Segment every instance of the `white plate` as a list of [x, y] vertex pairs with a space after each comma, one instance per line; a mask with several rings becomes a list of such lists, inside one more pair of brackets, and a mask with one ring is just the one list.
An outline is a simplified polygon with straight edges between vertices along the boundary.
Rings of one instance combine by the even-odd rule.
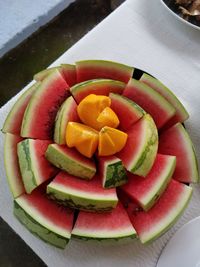
[[200, 267], [200, 217], [197, 217], [186, 224], [180, 229], [178, 230], [172, 238], [167, 244], [162, 253], [158, 261], [157, 266], [158, 267], [179, 267], [177, 266], [184, 267]]
[[181, 17], [170, 8], [169, 7], [163, 0], [160, 0], [160, 1], [167, 10], [175, 17], [180, 21], [196, 29], [200, 30], [200, 26], [198, 26], [192, 23], [187, 21]]

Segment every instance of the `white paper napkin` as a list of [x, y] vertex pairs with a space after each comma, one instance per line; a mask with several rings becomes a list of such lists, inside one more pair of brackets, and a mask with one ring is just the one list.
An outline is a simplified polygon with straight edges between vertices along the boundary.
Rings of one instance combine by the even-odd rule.
[[[57, 65], [61, 63], [72, 63], [76, 60], [94, 58], [115, 60], [124, 63], [143, 69], [160, 79], [171, 88], [186, 106], [190, 114], [190, 119], [186, 124], [188, 130], [196, 148], [198, 158], [200, 158], [200, 146], [199, 142], [200, 128], [200, 91], [200, 31], [193, 29], [186, 25], [182, 24], [170, 15], [163, 7], [158, 0], [128, 0], [119, 8], [77, 43], [56, 61], [53, 65]], [[125, 245], [118, 244], [106, 246], [98, 242], [94, 243], [71, 241], [64, 251], [55, 248], [41, 241], [28, 232], [12, 215], [12, 199], [7, 186], [3, 162], [3, 136], [1, 133], [0, 140], [0, 185], [0, 213], [2, 217], [25, 241], [48, 266], [55, 266], [60, 267], [64, 266], [73, 267], [81, 266], [94, 267], [112, 266], [119, 267], [123, 266], [140, 267], [154, 267], [161, 252], [166, 243], [176, 230], [185, 223], [196, 216], [200, 215], [200, 190], [199, 186], [194, 186], [194, 193], [191, 201], [184, 214], [174, 227], [159, 239], [151, 244], [146, 246], [141, 245], [137, 240]], [[8, 112], [18, 96], [16, 96], [3, 107], [0, 110], [0, 125], [1, 127]]]

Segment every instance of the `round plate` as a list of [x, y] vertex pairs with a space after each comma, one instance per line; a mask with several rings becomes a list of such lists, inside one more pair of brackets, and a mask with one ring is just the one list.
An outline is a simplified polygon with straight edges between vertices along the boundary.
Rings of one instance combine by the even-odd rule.
[[167, 0], [160, 0], [160, 1], [167, 10], [175, 17], [180, 21], [186, 24], [187, 25], [188, 25], [196, 29], [200, 30], [200, 26], [198, 26], [188, 21], [187, 21], [178, 15], [175, 11], [170, 8], [168, 3], [171, 1]]
[[178, 230], [172, 238], [167, 244], [162, 253], [158, 261], [157, 266], [158, 267], [175, 267], [179, 266], [184, 267], [200, 267], [200, 217], [197, 217], [186, 224], [180, 229]]

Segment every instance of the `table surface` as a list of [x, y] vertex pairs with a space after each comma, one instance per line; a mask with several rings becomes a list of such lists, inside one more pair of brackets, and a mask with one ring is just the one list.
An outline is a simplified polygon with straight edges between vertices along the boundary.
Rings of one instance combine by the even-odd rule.
[[[200, 32], [187, 26], [178, 21], [167, 12], [158, 0], [127, 0], [124, 4], [109, 16], [93, 30], [84, 37], [58, 59], [52, 66], [65, 62], [72, 63], [77, 60], [81, 59], [96, 58], [114, 60], [140, 68], [152, 74], [161, 80], [170, 87], [181, 100], [189, 111], [191, 117], [186, 125], [197, 151], [197, 157], [200, 158], [199, 132], [200, 128], [198, 110], [199, 112], [199, 88], [200, 58], [199, 48], [200, 38]], [[113, 245], [108, 248], [100, 244], [83, 243], [72, 241], [67, 248], [63, 251], [53, 248], [37, 239], [28, 232], [16, 221], [12, 215], [12, 204], [5, 180], [5, 174], [2, 166], [0, 166], [2, 180], [0, 182], [0, 188], [4, 190], [0, 196], [0, 209], [3, 210], [2, 216], [8, 223], [25, 241], [44, 261], [49, 266], [67, 266], [72, 267], [79, 266], [118, 266], [151, 267], [155, 266], [162, 249], [166, 243], [176, 230], [186, 222], [200, 214], [200, 191], [199, 186], [194, 186], [194, 192], [193, 197], [188, 207], [181, 218], [170, 231], [151, 244], [144, 247], [136, 240], [130, 244], [126, 245]], [[11, 105], [15, 99], [8, 103], [0, 110], [2, 123]], [[3, 146], [3, 141], [1, 137], [0, 142], [0, 146]]]

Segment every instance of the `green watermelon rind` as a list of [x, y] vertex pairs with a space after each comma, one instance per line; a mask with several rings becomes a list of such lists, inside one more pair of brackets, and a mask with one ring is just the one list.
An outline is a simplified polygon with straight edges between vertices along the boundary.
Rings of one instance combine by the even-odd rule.
[[45, 153], [45, 158], [46, 156], [47, 160], [60, 169], [65, 171], [72, 175], [85, 179], [92, 179], [96, 172], [95, 164], [93, 167], [88, 165], [85, 163], [76, 161], [76, 159], [71, 157], [59, 149], [58, 145], [54, 144], [50, 144], [47, 149]]
[[20, 96], [11, 109], [8, 115], [7, 116], [3, 126], [2, 131], [4, 133], [9, 133], [9, 127], [12, 123], [12, 121], [15, 116], [15, 114], [19, 108], [20, 108], [23, 103], [27, 98], [27, 97], [31, 97], [39, 86], [40, 84], [40, 82], [37, 82], [34, 84], [29, 88]]
[[103, 187], [106, 188], [111, 188], [120, 186], [126, 183], [127, 183], [128, 179], [125, 167], [123, 165], [121, 160], [117, 158], [115, 160], [107, 161], [109, 162], [105, 163], [105, 168], [103, 176]]
[[60, 71], [61, 70], [61, 66], [56, 66], [58, 67], [54, 67], [42, 70], [34, 75], [33, 78], [35, 81], [41, 81], [54, 71], [56, 70]]
[[88, 90], [89, 85], [90, 87], [90, 89], [94, 87], [97, 88], [99, 86], [105, 85], [109, 87], [111, 85], [116, 85], [117, 88], [121, 88], [121, 91], [123, 91], [125, 87], [125, 83], [124, 83], [120, 81], [108, 79], [91, 79], [93, 80], [89, 80], [79, 83], [76, 84], [70, 88], [70, 91], [74, 98], [76, 99], [77, 94], [83, 91]]
[[105, 68], [106, 65], [107, 69], [109, 66], [112, 70], [114, 65], [115, 66], [119, 67], [117, 68], [126, 72], [129, 71], [130, 73], [130, 77], [132, 77], [134, 69], [133, 67], [120, 63], [114, 61], [104, 60], [80, 60], [82, 61], [78, 61], [74, 64], [76, 64], [76, 66], [85, 65], [83, 66], [89, 65], [89, 66], [93, 65], [97, 65], [99, 67], [100, 65]]
[[37, 179], [36, 174], [37, 176], [37, 168], [34, 168], [34, 162], [32, 158], [32, 154], [31, 143], [33, 140], [30, 139], [26, 139], [18, 143], [17, 150], [19, 162], [20, 169], [24, 186], [27, 193], [31, 193], [38, 185]]
[[[183, 105], [173, 92], [160, 81], [157, 79], [145, 73], [144, 73], [140, 79], [142, 82], [146, 83], [146, 81], [148, 81], [152, 84], [154, 85], [153, 88], [155, 90], [168, 100], [175, 108], [179, 115], [180, 116], [182, 117], [180, 122], [182, 122], [188, 119], [189, 117], [189, 115], [187, 111]], [[149, 86], [151, 87], [150, 84]]]
[[135, 162], [130, 162], [128, 167], [127, 168], [129, 172], [136, 174], [140, 176], [146, 176], [150, 170], [154, 162], [157, 153], [158, 147], [158, 134], [156, 126], [152, 118], [149, 114], [145, 114], [143, 118], [145, 121], [145, 128], [147, 128], [143, 131], [146, 133], [146, 139], [144, 143], [142, 148], [141, 153], [138, 154], [137, 159]]
[[176, 157], [174, 156], [168, 156], [170, 157], [170, 161], [169, 162], [166, 170], [164, 174], [163, 172], [163, 176], [161, 180], [160, 178], [158, 182], [154, 187], [154, 191], [153, 189], [150, 193], [151, 194], [147, 194], [144, 199], [141, 200], [140, 204], [145, 211], [147, 211], [151, 208], [153, 207], [153, 206], [165, 190], [167, 186], [171, 179], [171, 178], [176, 166]]
[[[187, 186], [185, 184], [185, 188], [187, 188], [184, 193], [183, 196], [185, 198], [183, 202], [183, 199], [177, 203], [177, 205], [179, 208], [179, 210], [174, 217], [175, 218], [172, 218], [168, 216], [169, 220], [167, 224], [165, 223], [164, 225], [166, 226], [161, 227], [160, 231], [157, 230], [150, 235], [148, 236], [147, 234], [146, 238], [142, 237], [139, 237], [140, 240], [142, 244], [148, 244], [155, 240], [167, 231], [175, 224], [186, 208], [192, 196], [193, 189], [191, 188], [193, 187]], [[156, 228], [158, 229], [157, 225]], [[181, 203], [182, 205], [182, 206], [180, 205]]]
[[14, 198], [16, 198], [18, 197], [25, 192], [23, 182], [17, 182], [16, 177], [16, 173], [14, 173], [14, 168], [17, 166], [12, 166], [11, 163], [11, 159], [12, 155], [10, 155], [10, 146], [13, 146], [12, 139], [11, 141], [13, 135], [9, 133], [6, 133], [5, 137], [4, 148], [4, 162], [6, 174], [7, 181], [11, 192]]
[[71, 105], [74, 100], [72, 96], [68, 97], [70, 98], [67, 98], [60, 108], [58, 112], [55, 120], [54, 135], [54, 142], [61, 145], [64, 144], [66, 144], [65, 135], [66, 128], [68, 121], [68, 115], [70, 111]]
[[118, 200], [117, 196], [112, 197], [108, 197], [96, 194], [95, 193], [91, 194], [91, 192], [86, 192], [76, 191], [70, 188], [62, 187], [62, 185], [55, 185], [52, 181], [47, 187], [47, 193], [51, 199], [55, 200], [60, 204], [76, 209], [84, 210], [87, 211], [102, 212], [109, 211], [116, 207]]
[[37, 221], [20, 206], [21, 205], [17, 203], [17, 200], [15, 200], [14, 203], [14, 214], [19, 221], [33, 234], [41, 239], [45, 242], [54, 246], [64, 249], [68, 242], [69, 242], [70, 236], [70, 232], [69, 235], [64, 237], [64, 236], [57, 233], [52, 230], [54, 229], [48, 229], [50, 228], [46, 226], [46, 227], [41, 224], [41, 223]]

